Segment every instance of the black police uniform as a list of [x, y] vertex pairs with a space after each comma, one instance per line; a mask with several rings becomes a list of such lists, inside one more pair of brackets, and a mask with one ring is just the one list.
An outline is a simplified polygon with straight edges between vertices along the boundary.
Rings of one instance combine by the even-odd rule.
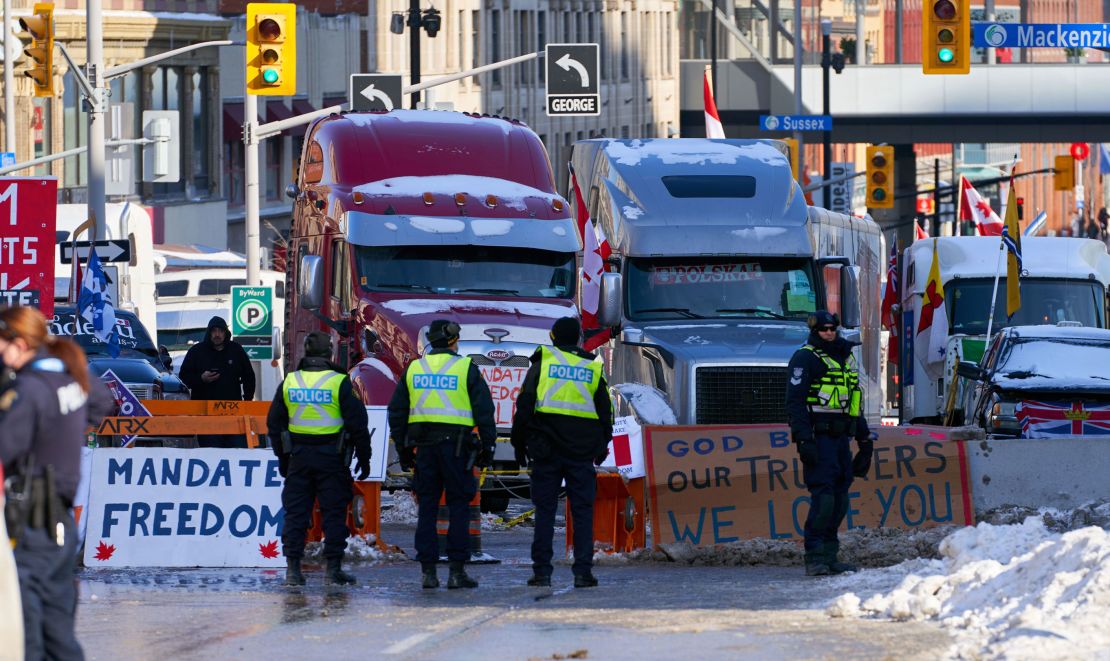
[[[337, 571], [347, 545], [348, 528], [346, 520], [347, 510], [352, 498], [352, 481], [348, 455], [339, 448], [340, 434], [323, 434], [315, 435], [290, 433], [291, 453], [285, 453], [281, 436], [289, 428], [289, 412], [283, 397], [283, 387], [279, 385], [268, 414], [267, 423], [270, 444], [278, 458], [280, 471], [285, 479], [282, 496], [284, 510], [283, 553], [287, 560], [294, 560], [299, 575], [299, 561], [303, 558], [306, 535], [311, 519], [314, 502], [319, 499], [323, 520], [324, 540], [323, 555], [328, 564], [328, 576]], [[368, 472], [371, 447], [365, 406], [354, 394], [350, 379], [344, 376], [339, 388], [339, 401], [346, 442]], [[299, 362], [297, 369], [310, 372], [333, 371], [343, 374], [343, 370], [326, 358], [309, 356]]]
[[[33, 466], [32, 497], [29, 519], [21, 523], [9, 521], [9, 532], [18, 535], [14, 552], [19, 576], [25, 631], [25, 658], [80, 659], [84, 656], [73, 632], [77, 596], [74, 577], [77, 540], [75, 523], [70, 513], [80, 476], [80, 457], [87, 427], [94, 425], [114, 410], [115, 403], [107, 388], [96, 378], [90, 380], [90, 391], [86, 394], [65, 370], [64, 363], [43, 350], [17, 372], [13, 383], [0, 397], [0, 456], [6, 476], [22, 479], [29, 459]], [[47, 466], [53, 478], [54, 498], [47, 497]]]
[[[860, 442], [861, 454], [865, 452], [869, 463], [872, 444], [868, 425], [862, 413], [854, 418], [844, 414], [812, 412], [806, 401], [812, 387], [825, 375], [828, 368], [822, 359], [811, 350], [803, 348], [795, 352], [789, 364], [786, 406], [793, 441], [797, 444], [803, 465], [803, 477], [810, 494], [811, 503], [804, 527], [804, 542], [807, 573], [818, 575], [853, 570], [852, 566], [838, 561], [839, 544], [837, 531], [848, 511], [848, 493], [853, 480], [853, 459], [850, 443], [852, 436]], [[839, 325], [839, 319], [826, 312], [818, 312], [811, 321], [812, 329], [807, 344], [823, 352], [839, 364], [846, 365], [854, 345], [838, 334], [833, 341], [823, 341], [815, 328], [825, 325]]]
[[[533, 584], [548, 584], [552, 571], [554, 524], [561, 484], [564, 480], [574, 523], [574, 561], [572, 570], [579, 582], [592, 580], [594, 502], [596, 494], [596, 476], [594, 467], [606, 459], [613, 426], [612, 405], [605, 380], [602, 376], [592, 400], [599, 419], [594, 419], [535, 411], [541, 367], [542, 351], [538, 349], [533, 355], [519, 394], [513, 421], [512, 442], [519, 464], [531, 460], [531, 496], [536, 509], [534, 536], [531, 552], [534, 573]], [[555, 348], [587, 360], [593, 360], [595, 356], [574, 344], [564, 344]]]
[[[477, 482], [468, 463], [487, 465], [492, 462], [497, 435], [494, 405], [489, 387], [472, 361], [467, 376], [466, 385], [472, 413], [478, 432], [480, 447], [472, 463], [471, 428], [461, 425], [430, 422], [409, 423], [410, 397], [406, 379], [402, 379], [395, 389], [387, 410], [390, 431], [403, 467], [407, 469], [415, 463], [414, 490], [418, 499], [418, 522], [414, 540], [418, 560], [426, 572], [434, 569], [439, 556], [436, 523], [440, 495], [445, 491], [449, 517], [447, 556], [453, 568], [459, 568], [469, 557], [469, 504], [477, 491]], [[433, 348], [428, 354], [458, 354], [447, 348]]]

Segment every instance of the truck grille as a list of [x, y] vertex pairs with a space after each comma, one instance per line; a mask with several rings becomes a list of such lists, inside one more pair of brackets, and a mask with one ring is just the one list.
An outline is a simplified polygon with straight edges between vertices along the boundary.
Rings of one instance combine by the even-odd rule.
[[153, 384], [139, 384], [129, 383], [124, 385], [140, 400], [147, 399], [153, 399]]
[[[515, 355], [505, 360], [501, 361], [500, 366], [505, 367], [529, 367], [530, 361], [528, 356]], [[496, 362], [481, 354], [471, 354], [470, 357], [473, 363], [478, 366], [494, 366]]]
[[787, 367], [731, 367], [702, 367], [696, 369], [696, 424], [750, 424], [787, 423], [785, 404], [787, 378]]

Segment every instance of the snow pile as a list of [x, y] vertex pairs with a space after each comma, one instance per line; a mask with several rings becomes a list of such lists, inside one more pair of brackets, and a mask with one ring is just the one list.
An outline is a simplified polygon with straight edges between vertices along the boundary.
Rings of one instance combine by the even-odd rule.
[[1019, 524], [1031, 516], [1040, 517], [1046, 528], [1053, 532], [1065, 532], [1093, 525], [1110, 530], [1110, 500], [1103, 500], [1084, 504], [1074, 509], [1062, 510], [1051, 508], [1036, 509], [1018, 506], [1000, 508], [986, 512], [979, 516], [979, 520], [998, 525]]
[[382, 508], [380, 519], [382, 523], [401, 524], [409, 524], [416, 525], [418, 518], [418, 509], [415, 497], [410, 492], [404, 491], [400, 491], [392, 494], [391, 500], [393, 505], [388, 508]]
[[657, 389], [649, 385], [629, 383], [614, 384], [613, 389], [626, 399], [638, 417], [644, 424], [667, 425], [677, 425], [677, 420], [673, 411], [667, 403], [665, 395]]
[[[376, 539], [372, 534], [365, 537], [355, 535], [348, 538], [344, 558], [344, 562], [367, 562], [401, 560], [406, 560], [407, 556], [399, 550], [393, 551], [384, 551], [376, 544]], [[305, 547], [305, 559], [310, 562], [323, 562], [323, 542], [308, 542]]]
[[863, 599], [852, 593], [840, 596], [827, 611], [831, 616], [874, 615], [902, 620], [937, 620], [956, 635], [956, 644], [951, 654], [959, 657], [994, 658], [1087, 658], [1110, 649], [1110, 628], [1106, 628], [1106, 616], [1110, 609], [1110, 532], [1094, 526], [1062, 533], [1051, 532], [1042, 520], [1031, 516], [1019, 525], [996, 525], [985, 523], [956, 531], [939, 545], [943, 560], [918, 561], [906, 568], [907, 573], [895, 589]]

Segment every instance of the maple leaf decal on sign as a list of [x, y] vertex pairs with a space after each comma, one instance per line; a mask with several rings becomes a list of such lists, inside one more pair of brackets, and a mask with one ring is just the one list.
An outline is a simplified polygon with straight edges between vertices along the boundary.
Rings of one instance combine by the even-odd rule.
[[108, 545], [103, 541], [101, 541], [96, 549], [95, 559], [99, 561], [105, 561], [110, 559], [116, 549], [115, 545]]
[[277, 549], [277, 540], [273, 540], [268, 543], [259, 545], [260, 554], [265, 558], [270, 559], [278, 557], [279, 553]]

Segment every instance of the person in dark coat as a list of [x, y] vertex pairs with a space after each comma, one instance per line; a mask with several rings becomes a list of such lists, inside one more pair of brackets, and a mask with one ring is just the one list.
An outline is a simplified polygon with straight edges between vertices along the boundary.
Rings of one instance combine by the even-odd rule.
[[[811, 330], [807, 344], [797, 350], [788, 364], [786, 407], [792, 438], [797, 447], [811, 503], [804, 527], [805, 566], [807, 575], [816, 576], [854, 571], [857, 567], [839, 560], [838, 528], [849, 510], [848, 493], [854, 477], [863, 477], [869, 469], [875, 440], [862, 413], [862, 394], [852, 350], [854, 344], [839, 335], [839, 320], [837, 315], [822, 310], [810, 315], [808, 322]], [[858, 441], [859, 451], [853, 459], [850, 444], [852, 437]]]
[[311, 523], [313, 504], [319, 499], [325, 537], [323, 554], [326, 561], [325, 584], [344, 585], [355, 584], [355, 578], [342, 570], [341, 563], [347, 543], [347, 510], [353, 496], [349, 449], [357, 460], [358, 480], [365, 480], [370, 473], [371, 443], [365, 406], [355, 395], [348, 375], [330, 360], [332, 353], [331, 339], [327, 334], [317, 331], [307, 334], [304, 345], [305, 353], [296, 370], [287, 375], [275, 394], [267, 418], [267, 428], [271, 446], [279, 460], [279, 472], [285, 479], [282, 496], [284, 510], [283, 553], [287, 560], [286, 584], [293, 587], [306, 584], [301, 566], [308, 527]]
[[[240, 344], [232, 340], [226, 321], [218, 316], [213, 316], [208, 324], [205, 339], [189, 349], [181, 365], [179, 376], [190, 389], [192, 400], [224, 400], [249, 401], [254, 398], [256, 384], [254, 371], [249, 358]], [[246, 447], [245, 437], [241, 435], [211, 435], [198, 437], [198, 444], [202, 447]]]
[[[457, 352], [461, 327], [455, 322], [442, 318], [431, 322], [425, 336], [432, 349], [409, 364], [388, 405], [388, 422], [403, 470], [414, 470], [414, 488], [418, 501], [418, 520], [414, 542], [423, 573], [422, 588], [433, 589], [440, 586], [435, 567], [439, 557], [436, 523], [440, 495], [444, 493], [449, 513], [447, 553], [449, 564], [448, 589], [473, 588], [479, 584], [465, 572], [464, 565], [469, 556], [469, 504], [479, 488], [472, 468], [492, 465], [497, 434], [494, 405], [489, 387], [478, 368], [469, 357], [459, 356]], [[476, 426], [478, 439], [474, 439], [472, 431]]]
[[554, 347], [540, 347], [533, 355], [519, 394], [512, 429], [512, 442], [518, 463], [525, 467], [531, 460], [531, 495], [536, 509], [534, 537], [532, 548], [533, 576], [527, 584], [544, 588], [551, 585], [554, 524], [560, 487], [564, 480], [574, 522], [574, 587], [590, 587], [598, 585], [592, 573], [593, 545], [593, 512], [596, 487], [595, 465], [600, 465], [607, 456], [613, 428], [612, 405], [599, 358], [577, 346], [582, 336], [578, 319], [567, 317], [556, 321], [550, 334]]
[[17, 513], [17, 521], [8, 521], [18, 571], [23, 612], [25, 657], [29, 659], [82, 659], [83, 654], [74, 632], [77, 595], [74, 577], [77, 543], [76, 525], [70, 513], [80, 477], [81, 449], [85, 442], [86, 430], [114, 410], [115, 402], [105, 385], [89, 377], [85, 353], [73, 341], [49, 335], [45, 319], [35, 307], [9, 307], [0, 312], [0, 362], [7, 368], [0, 396], [0, 459], [6, 476], [13, 479], [13, 492], [30, 492], [29, 506]]

